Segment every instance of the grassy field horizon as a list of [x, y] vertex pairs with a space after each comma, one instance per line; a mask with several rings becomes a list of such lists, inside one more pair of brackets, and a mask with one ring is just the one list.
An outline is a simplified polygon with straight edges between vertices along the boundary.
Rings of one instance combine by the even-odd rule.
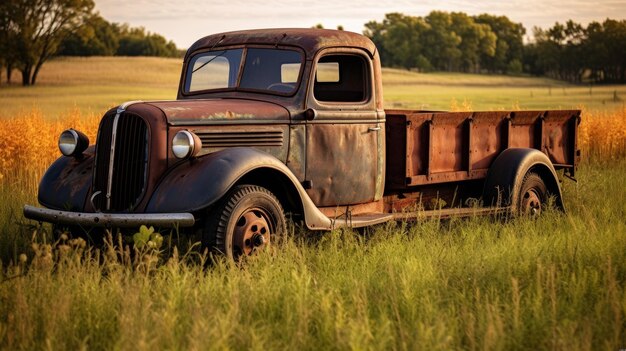
[[211, 350], [215, 349], [382, 350], [620, 350], [626, 347], [626, 107], [602, 100], [626, 94], [624, 87], [594, 87], [591, 96], [585, 88], [538, 78], [433, 73], [429, 75], [384, 68], [386, 107], [449, 109], [486, 109], [584, 107], [579, 133], [582, 161], [574, 182], [563, 178], [565, 214], [550, 207], [537, 219], [476, 217], [460, 219], [389, 223], [358, 232], [347, 229], [313, 233], [292, 227], [283, 242], [239, 265], [221, 259], [206, 269], [192, 236], [163, 230], [164, 245], [159, 248], [134, 251], [127, 242], [111, 238], [101, 247], [91, 247], [82, 240], [68, 237], [52, 238], [51, 227], [23, 219], [22, 205], [37, 204], [37, 186], [47, 167], [58, 157], [57, 135], [68, 126], [83, 131], [94, 141], [100, 117], [106, 109], [129, 99], [174, 99], [180, 72], [180, 60], [143, 58], [60, 58], [44, 66], [38, 87], [0, 86], [0, 243], [0, 350]]
[[[18, 71], [13, 72], [13, 84], [8, 87], [4, 81], [0, 83], [0, 119], [37, 109], [43, 112], [46, 117], [53, 118], [61, 117], [76, 108], [84, 114], [102, 115], [105, 111], [126, 101], [175, 99], [180, 78], [182, 58], [128, 57], [59, 57], [43, 65], [37, 84], [33, 87], [23, 87], [18, 84], [21, 78]], [[577, 109], [584, 108], [597, 111], [623, 109], [626, 98], [626, 85], [589, 86], [575, 85], [547, 78], [523, 76], [487, 75], [440, 72], [420, 73], [390, 68], [383, 68], [384, 99], [386, 108], [448, 110], [454, 106], [462, 106], [476, 110], [529, 109]]]

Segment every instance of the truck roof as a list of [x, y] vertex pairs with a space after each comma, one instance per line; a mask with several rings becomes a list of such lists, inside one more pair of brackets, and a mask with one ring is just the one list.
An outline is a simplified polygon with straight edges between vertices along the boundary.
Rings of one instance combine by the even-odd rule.
[[344, 31], [336, 30], [301, 28], [284, 28], [282, 29], [264, 29], [246, 30], [227, 32], [209, 35], [196, 41], [188, 50], [185, 59], [193, 52], [199, 50], [242, 44], [290, 45], [299, 47], [305, 51], [307, 59], [311, 59], [318, 50], [331, 47], [352, 47], [364, 49], [372, 56], [375, 54], [376, 48], [373, 42], [368, 38], [360, 34]]

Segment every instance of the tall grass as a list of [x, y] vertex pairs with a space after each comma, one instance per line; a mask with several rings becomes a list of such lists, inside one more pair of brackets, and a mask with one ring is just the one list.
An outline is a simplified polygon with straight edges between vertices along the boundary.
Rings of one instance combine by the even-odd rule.
[[597, 111], [583, 110], [583, 119], [580, 130], [579, 136], [579, 140], [583, 153], [583, 160], [608, 160], [613, 161], [622, 158], [626, 155], [626, 108], [621, 108], [623, 109], [611, 112], [607, 111]]
[[[56, 138], [63, 129], [73, 127], [87, 133], [93, 142], [99, 117], [72, 111], [67, 119], [52, 120], [36, 110], [5, 121], [0, 133], [0, 278], [0, 350], [55, 349], [327, 349], [557, 349], [617, 349], [626, 347], [626, 176], [626, 108], [612, 113], [584, 112], [580, 133], [580, 148], [585, 152], [577, 183], [564, 181], [567, 214], [549, 211], [536, 221], [521, 218], [505, 222], [488, 218], [380, 225], [361, 234], [344, 229], [322, 234], [303, 233], [295, 229], [279, 247], [237, 266], [222, 260], [204, 270], [198, 252], [145, 251], [134, 254], [114, 239], [102, 249], [85, 246], [81, 240], [65, 239], [51, 243], [46, 228], [22, 220], [21, 205], [36, 202], [36, 186], [45, 168], [57, 157]], [[165, 232], [166, 242], [176, 235]]]
[[614, 167], [599, 170], [588, 166], [581, 170], [579, 186], [567, 182], [568, 215], [550, 212], [536, 221], [521, 219], [505, 222], [483, 218], [382, 226], [363, 234], [340, 230], [311, 238], [294, 235], [274, 251], [252, 258], [239, 267], [220, 262], [205, 270], [193, 260], [175, 254], [162, 264], [152, 264], [155, 253], [145, 253], [130, 261], [128, 254], [108, 248], [98, 254], [77, 241], [35, 246], [24, 262], [4, 268], [0, 281], [0, 344], [6, 349], [215, 349], [531, 349], [581, 350], [622, 348], [625, 342], [626, 294], [623, 283], [626, 276], [625, 202], [605, 200], [626, 198], [626, 161], [622, 160]]
[[60, 133], [65, 129], [72, 128], [83, 131], [89, 138], [91, 143], [95, 142], [96, 133], [101, 116], [94, 114], [82, 114], [80, 110], [74, 109], [67, 112], [64, 118], [49, 119], [44, 116], [40, 109], [33, 109], [17, 116], [3, 120], [3, 127], [0, 131], [0, 181], [19, 182], [27, 182], [19, 185], [33, 185], [33, 181], [37, 182], [40, 177], [47, 168], [60, 154], [57, 144]]

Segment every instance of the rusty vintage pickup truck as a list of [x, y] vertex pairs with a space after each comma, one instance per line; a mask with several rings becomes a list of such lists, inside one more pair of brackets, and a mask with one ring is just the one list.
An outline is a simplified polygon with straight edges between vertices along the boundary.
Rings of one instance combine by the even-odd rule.
[[563, 210], [559, 176], [574, 177], [580, 154], [576, 144], [580, 110], [540, 111], [450, 112], [383, 109], [381, 62], [375, 45], [363, 35], [341, 31], [309, 29], [267, 29], [231, 32], [207, 36], [191, 46], [185, 56], [176, 101], [130, 101], [103, 114], [95, 146], [80, 132], [70, 128], [61, 134], [58, 145], [63, 156], [50, 166], [40, 183], [38, 200], [45, 208], [24, 206], [26, 218], [82, 228], [106, 227], [113, 228], [136, 227], [142, 224], [200, 232], [205, 247], [233, 258], [260, 250], [286, 229], [286, 217], [313, 230], [327, 230], [341, 226], [362, 227], [393, 220], [505, 212], [538, 215], [549, 200]]

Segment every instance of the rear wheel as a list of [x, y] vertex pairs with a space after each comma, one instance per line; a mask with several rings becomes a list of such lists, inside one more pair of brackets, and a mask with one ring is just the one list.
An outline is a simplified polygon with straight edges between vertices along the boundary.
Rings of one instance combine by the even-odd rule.
[[286, 227], [285, 216], [281, 204], [270, 191], [262, 187], [251, 185], [241, 185], [235, 187], [229, 192], [212, 212], [204, 228], [202, 238], [203, 245], [212, 252], [223, 253], [230, 259], [237, 260], [241, 257], [252, 255], [261, 250], [267, 249], [271, 243], [276, 241], [285, 231]]
[[548, 196], [547, 188], [544, 181], [538, 174], [531, 172], [527, 173], [522, 182], [517, 209], [518, 214], [532, 217], [536, 217], [540, 215], [546, 204]]

